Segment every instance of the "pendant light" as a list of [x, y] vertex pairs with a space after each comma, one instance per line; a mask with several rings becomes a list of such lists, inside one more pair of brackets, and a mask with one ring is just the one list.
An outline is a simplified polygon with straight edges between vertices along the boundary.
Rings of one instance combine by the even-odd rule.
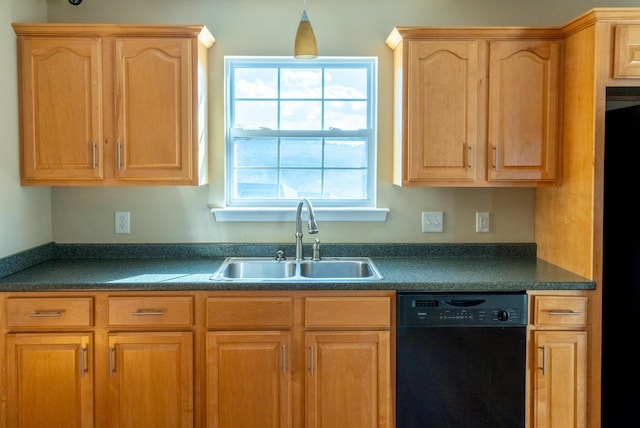
[[296, 34], [294, 48], [294, 57], [297, 59], [313, 59], [317, 57], [317, 46], [314, 33], [306, 11], [306, 0], [304, 0], [304, 7], [298, 28]]

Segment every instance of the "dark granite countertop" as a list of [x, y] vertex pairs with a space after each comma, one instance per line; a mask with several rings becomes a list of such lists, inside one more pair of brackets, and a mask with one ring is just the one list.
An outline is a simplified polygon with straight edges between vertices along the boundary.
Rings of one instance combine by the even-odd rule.
[[21, 269], [0, 278], [0, 291], [91, 290], [316, 290], [367, 290], [486, 292], [537, 290], [589, 290], [595, 287], [594, 282], [553, 265], [535, 257], [535, 244], [413, 244], [339, 245], [322, 247], [326, 254], [336, 257], [353, 256], [366, 256], [372, 259], [384, 277], [380, 280], [364, 281], [360, 280], [335, 282], [319, 281], [290, 282], [286, 281], [252, 282], [228, 282], [212, 281], [211, 276], [227, 256], [263, 256], [274, 253], [274, 249], [287, 246], [225, 245], [219, 246], [199, 245], [141, 245], [129, 246], [107, 245], [67, 245], [52, 244], [43, 257], [41, 247], [32, 263], [25, 266], [24, 255], [17, 262]]

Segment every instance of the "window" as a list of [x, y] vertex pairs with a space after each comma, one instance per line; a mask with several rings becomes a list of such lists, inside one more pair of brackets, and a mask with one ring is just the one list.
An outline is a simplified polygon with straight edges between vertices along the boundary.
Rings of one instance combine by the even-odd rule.
[[261, 57], [225, 57], [226, 85], [226, 203], [228, 207], [292, 207], [303, 197], [309, 198], [316, 207], [375, 207], [375, 168], [376, 150], [375, 131], [377, 58], [321, 58], [311, 61], [302, 61], [289, 58]]

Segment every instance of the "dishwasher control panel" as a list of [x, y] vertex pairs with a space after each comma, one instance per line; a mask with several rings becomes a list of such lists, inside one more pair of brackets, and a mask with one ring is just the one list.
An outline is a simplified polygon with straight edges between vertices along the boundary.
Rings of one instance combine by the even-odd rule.
[[522, 293], [506, 294], [479, 294], [457, 293], [444, 294], [434, 293], [398, 293], [398, 326], [410, 327], [415, 326], [445, 326], [449, 325], [486, 326], [522, 326], [527, 324], [527, 295]]

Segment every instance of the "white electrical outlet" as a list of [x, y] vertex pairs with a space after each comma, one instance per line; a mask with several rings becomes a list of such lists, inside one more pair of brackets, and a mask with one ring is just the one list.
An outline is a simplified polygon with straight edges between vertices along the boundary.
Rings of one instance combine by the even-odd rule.
[[130, 212], [115, 212], [115, 234], [130, 234]]
[[476, 232], [479, 233], [483, 233], [490, 232], [490, 216], [489, 212], [476, 212]]
[[422, 232], [443, 232], [443, 212], [422, 212]]

